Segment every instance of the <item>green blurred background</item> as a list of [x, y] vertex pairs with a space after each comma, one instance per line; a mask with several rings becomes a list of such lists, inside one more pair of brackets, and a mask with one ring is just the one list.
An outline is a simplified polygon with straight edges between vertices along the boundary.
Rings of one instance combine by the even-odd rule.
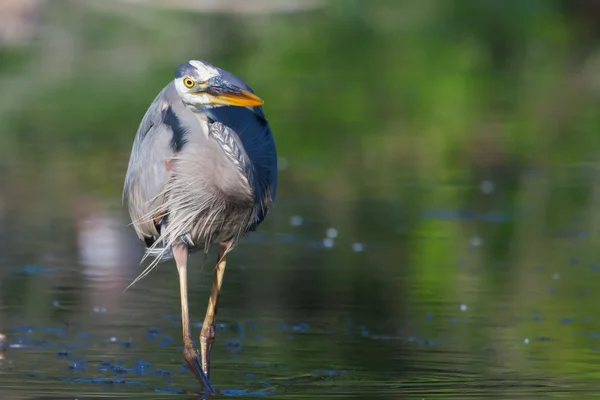
[[[443, 340], [447, 347], [432, 355], [403, 340], [371, 351], [369, 357], [355, 353], [355, 345], [337, 348], [318, 336], [302, 346], [332, 364], [368, 371], [402, 362], [404, 372], [423, 362], [456, 362], [456, 353], [467, 359], [468, 373], [506, 371], [592, 378], [600, 323], [597, 316], [600, 215], [600, 175], [597, 164], [600, 151], [600, 2], [593, 0], [403, 0], [227, 1], [218, 6], [209, 1], [117, 2], [63, 0], [31, 3], [40, 6], [25, 15], [32, 31], [5, 40], [0, 50], [0, 221], [2, 225], [0, 265], [49, 264], [66, 271], [80, 271], [82, 239], [86, 214], [103, 212], [120, 214], [117, 230], [128, 226], [119, 201], [131, 143], [142, 115], [156, 94], [172, 78], [175, 67], [188, 59], [205, 59], [243, 78], [265, 102], [264, 108], [275, 136], [281, 167], [277, 206], [257, 234], [235, 251], [225, 281], [223, 319], [264, 318], [319, 321], [338, 327], [346, 320], [388, 334], [413, 330]], [[69, 280], [6, 274], [1, 288], [0, 329], [18, 319], [47, 323], [70, 318], [52, 309], [56, 287], [70, 286], [65, 295], [78, 311], [86, 275], [68, 274]], [[172, 267], [163, 267], [141, 284], [148, 291], [165, 280], [166, 310], [177, 314], [177, 284]], [[113, 288], [125, 304], [132, 301], [119, 292], [138, 271], [139, 246], [128, 229], [118, 243], [127, 243], [130, 274]], [[298, 366], [311, 363], [285, 350], [288, 340], [269, 342], [279, 361]], [[207, 271], [192, 298], [199, 304], [191, 310], [200, 319], [208, 292]], [[461, 325], [450, 321], [461, 316], [460, 305], [467, 305], [469, 320]], [[338, 237], [323, 240], [326, 229], [334, 227]], [[413, 354], [408, 357], [390, 356], [390, 349]], [[376, 371], [369, 379], [382, 378]]]

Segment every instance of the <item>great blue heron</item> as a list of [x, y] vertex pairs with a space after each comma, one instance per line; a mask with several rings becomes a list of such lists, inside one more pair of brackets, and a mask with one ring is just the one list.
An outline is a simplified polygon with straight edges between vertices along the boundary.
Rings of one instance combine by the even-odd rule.
[[[157, 96], [142, 119], [134, 141], [124, 185], [123, 195], [137, 235], [147, 246], [145, 257], [156, 257], [132, 284], [147, 275], [159, 262], [174, 258], [178, 269], [181, 301], [184, 359], [200, 384], [210, 391], [215, 391], [210, 384], [210, 350], [215, 338], [215, 320], [227, 254], [246, 233], [255, 229], [263, 221], [275, 201], [277, 182], [277, 155], [272, 133], [261, 106], [264, 102], [238, 77], [207, 62], [193, 60], [178, 66], [174, 78]], [[187, 286], [187, 260], [189, 252], [200, 250], [207, 252], [211, 243], [220, 243], [220, 249], [206, 314], [200, 335], [201, 361], [192, 343], [188, 311]]]

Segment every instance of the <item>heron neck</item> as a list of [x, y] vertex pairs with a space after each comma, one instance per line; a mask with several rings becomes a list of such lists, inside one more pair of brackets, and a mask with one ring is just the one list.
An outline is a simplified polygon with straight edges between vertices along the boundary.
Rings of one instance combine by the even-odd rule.
[[208, 112], [212, 109], [217, 107], [219, 106], [211, 105], [203, 105], [201, 106], [191, 106], [190, 108], [194, 114], [205, 119], [208, 118]]

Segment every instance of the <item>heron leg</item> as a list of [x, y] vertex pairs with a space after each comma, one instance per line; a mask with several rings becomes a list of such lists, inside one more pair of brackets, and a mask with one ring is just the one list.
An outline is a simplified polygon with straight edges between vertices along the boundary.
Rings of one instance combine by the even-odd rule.
[[178, 271], [180, 288], [182, 324], [184, 351], [183, 353], [185, 362], [203, 388], [208, 391], [212, 392], [216, 391], [212, 387], [207, 377], [199, 364], [198, 350], [194, 348], [191, 336], [188, 307], [187, 286], [187, 265], [188, 251], [184, 246], [176, 245], [172, 248]]
[[207, 309], [200, 336], [202, 363], [202, 369], [205, 375], [210, 378], [210, 351], [215, 339], [215, 321], [218, 308], [218, 304], [219, 296], [226, 265], [226, 254], [230, 244], [221, 242], [218, 261], [214, 271], [214, 276], [209, 300]]

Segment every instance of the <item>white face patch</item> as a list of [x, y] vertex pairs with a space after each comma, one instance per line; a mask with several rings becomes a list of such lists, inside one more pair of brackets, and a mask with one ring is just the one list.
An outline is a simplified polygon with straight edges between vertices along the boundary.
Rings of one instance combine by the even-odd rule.
[[207, 81], [211, 78], [219, 76], [219, 72], [213, 67], [206, 65], [200, 61], [194, 60], [190, 60], [189, 63], [191, 65], [195, 68], [198, 75], [198, 78], [202, 81]]
[[[211, 96], [201, 91], [201, 87], [197, 87], [212, 78], [220, 76], [219, 70], [210, 65], [197, 60], [190, 60], [179, 67], [176, 72], [176, 76], [174, 83], [176, 90], [183, 102], [193, 109], [200, 107], [204, 107], [211, 106]], [[189, 88], [183, 83], [187, 78], [191, 78], [196, 82], [196, 86]]]
[[211, 104], [209, 95], [201, 93], [192, 94], [188, 88], [184, 86], [181, 78], [174, 80], [176, 90], [179, 95], [184, 103], [194, 108], [195, 107]]

